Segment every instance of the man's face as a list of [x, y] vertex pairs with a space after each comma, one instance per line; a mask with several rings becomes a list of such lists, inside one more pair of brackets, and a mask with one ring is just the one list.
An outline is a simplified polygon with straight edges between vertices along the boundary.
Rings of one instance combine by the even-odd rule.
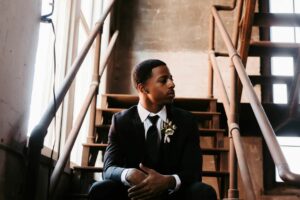
[[172, 103], [175, 97], [175, 93], [174, 89], [175, 85], [173, 81], [172, 75], [171, 75], [167, 66], [159, 66], [152, 69], [152, 76], [148, 79], [144, 85], [144, 89], [148, 91], [147, 95], [148, 97], [151, 101], [153, 103], [162, 105], [163, 104]]

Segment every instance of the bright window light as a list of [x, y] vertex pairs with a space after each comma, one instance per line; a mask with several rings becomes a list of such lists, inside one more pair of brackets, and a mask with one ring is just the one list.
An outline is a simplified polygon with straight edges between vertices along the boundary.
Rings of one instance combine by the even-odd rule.
[[286, 84], [273, 84], [273, 99], [274, 103], [282, 104], [286, 104], [287, 102], [287, 88]]
[[271, 41], [276, 42], [289, 42], [293, 43], [295, 41], [294, 32], [294, 27], [271, 27]]
[[[52, 54], [49, 54], [49, 50], [53, 44], [53, 37], [51, 25], [42, 23], [40, 25], [38, 46], [37, 51], [35, 63], [35, 67], [34, 78], [32, 93], [30, 111], [30, 115], [28, 125], [28, 129], [27, 136], [30, 136], [32, 130], [37, 123], [44, 111], [49, 100], [50, 96], [45, 94], [45, 88], [51, 88], [52, 78], [52, 70], [50, 66], [53, 61]], [[42, 0], [42, 13], [48, 13], [52, 10], [48, 0]]]
[[294, 63], [293, 57], [272, 57], [271, 60], [271, 65], [272, 75], [283, 76], [293, 76], [294, 72]]
[[[299, 157], [300, 153], [300, 138], [298, 137], [277, 137], [278, 141], [280, 145], [284, 155], [289, 165], [291, 171], [295, 173], [300, 173], [300, 162], [297, 162], [297, 158], [295, 163], [295, 158]], [[278, 172], [276, 169], [276, 181], [278, 182], [282, 182], [282, 179], [279, 177]]]
[[275, 13], [289, 13], [293, 12], [293, 0], [270, 0], [270, 12]]

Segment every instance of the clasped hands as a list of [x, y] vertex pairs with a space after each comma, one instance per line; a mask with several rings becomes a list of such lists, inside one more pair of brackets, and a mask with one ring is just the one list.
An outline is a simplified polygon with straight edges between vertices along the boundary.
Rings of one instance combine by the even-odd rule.
[[147, 167], [142, 164], [140, 164], [140, 169], [131, 169], [127, 172], [126, 176], [126, 180], [130, 183], [131, 186], [128, 190], [128, 195], [130, 199], [135, 200], [154, 200], [159, 199], [160, 196], [169, 189], [174, 189], [176, 184], [176, 182], [173, 176], [167, 175], [163, 175], [159, 173], [154, 170]]

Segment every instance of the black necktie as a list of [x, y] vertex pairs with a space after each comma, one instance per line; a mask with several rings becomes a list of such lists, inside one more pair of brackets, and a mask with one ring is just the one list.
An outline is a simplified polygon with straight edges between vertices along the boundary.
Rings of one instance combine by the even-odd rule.
[[160, 144], [159, 137], [159, 133], [156, 125], [157, 121], [159, 118], [160, 117], [156, 115], [151, 117], [149, 116], [148, 118], [151, 122], [152, 124], [148, 130], [147, 132], [146, 139], [146, 143], [147, 155], [148, 163], [149, 167], [153, 167], [157, 164], [159, 156], [159, 142]]

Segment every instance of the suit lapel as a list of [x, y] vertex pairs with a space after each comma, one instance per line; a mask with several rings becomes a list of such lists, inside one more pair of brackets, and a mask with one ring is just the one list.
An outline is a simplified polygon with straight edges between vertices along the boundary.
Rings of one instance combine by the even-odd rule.
[[161, 143], [161, 150], [163, 151], [162, 154], [164, 158], [162, 158], [163, 160], [168, 162], [168, 158], [170, 158], [170, 156], [169, 156], [172, 152], [173, 147], [175, 143], [174, 139], [178, 137], [177, 136], [179, 128], [177, 124], [178, 124], [178, 120], [176, 119], [176, 115], [173, 111], [173, 107], [170, 105], [168, 105], [166, 106], [167, 110], [167, 118], [169, 121], [173, 121], [171, 122], [176, 125], [176, 129], [173, 135], [171, 136], [170, 137], [170, 143], [165, 143], [164, 140], [164, 134], [162, 134]]
[[144, 153], [145, 147], [145, 131], [143, 123], [142, 123], [138, 114], [137, 107], [136, 107], [133, 118], [132, 119], [132, 124], [134, 128], [134, 138], [133, 138], [136, 142], [137, 147], [139, 147], [136, 149], [143, 149], [142, 153]]

